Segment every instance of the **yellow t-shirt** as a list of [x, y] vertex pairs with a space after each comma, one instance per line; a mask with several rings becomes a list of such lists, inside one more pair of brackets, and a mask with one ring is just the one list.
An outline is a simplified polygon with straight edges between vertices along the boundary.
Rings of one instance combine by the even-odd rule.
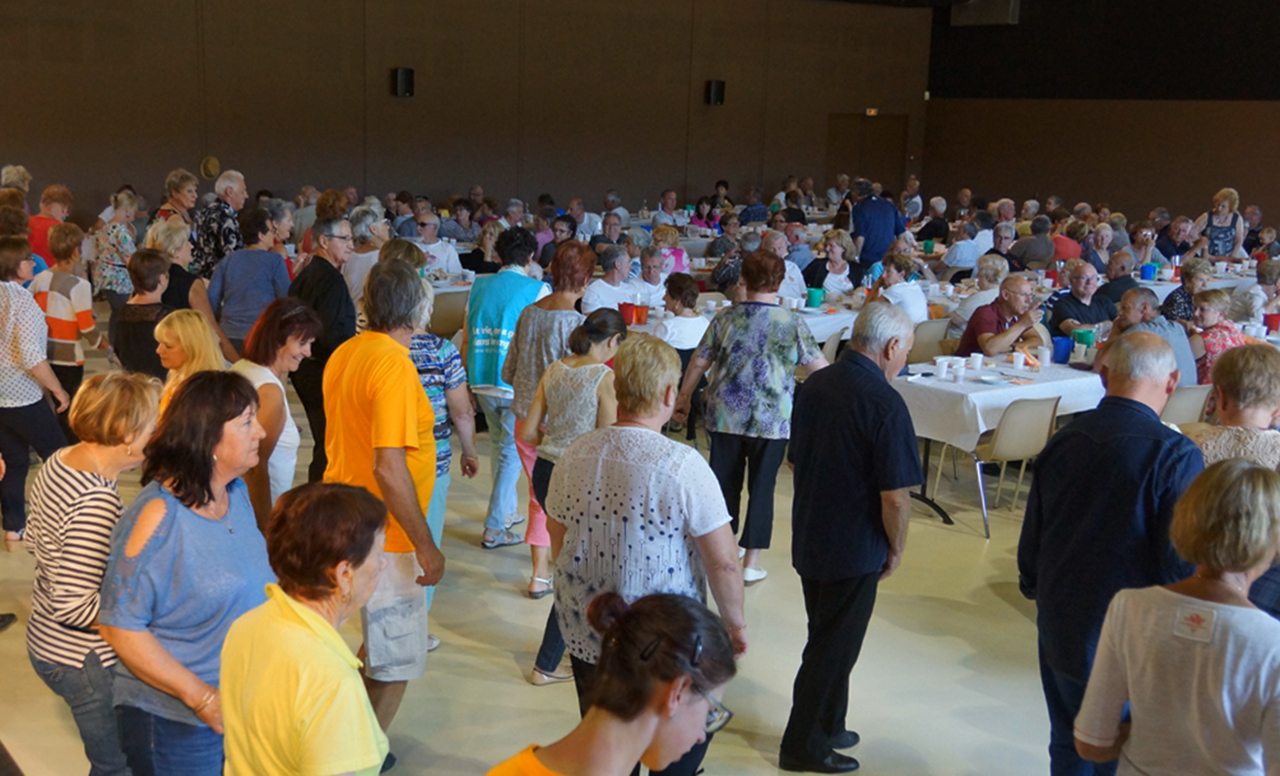
[[243, 615], [231, 625], [222, 650], [220, 684], [225, 732], [225, 776], [326, 776], [349, 772], [377, 774], [389, 749], [388, 740], [379, 726], [358, 671], [361, 665], [335, 629], [316, 612], [290, 598], [277, 584], [266, 585], [267, 602]]
[[[424, 515], [428, 509], [435, 481], [436, 451], [434, 436], [435, 420], [431, 405], [406, 348], [384, 333], [367, 331], [347, 341], [333, 352], [324, 371], [323, 390], [326, 421], [325, 448], [328, 459], [324, 480], [363, 487], [378, 497], [382, 496], [374, 476], [374, 448], [406, 448], [408, 469], [414, 481], [420, 507]], [[415, 549], [393, 514], [387, 526], [385, 549], [389, 552], [409, 552]]]
[[540, 747], [532, 745], [515, 756], [491, 769], [486, 776], [562, 776], [556, 772], [550, 770], [539, 761], [535, 755], [535, 751]]

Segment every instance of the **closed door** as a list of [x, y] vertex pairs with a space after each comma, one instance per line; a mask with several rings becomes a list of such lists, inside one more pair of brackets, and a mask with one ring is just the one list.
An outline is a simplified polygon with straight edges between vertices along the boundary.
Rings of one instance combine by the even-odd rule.
[[853, 177], [861, 176], [878, 183], [896, 194], [901, 191], [905, 183], [908, 117], [896, 115], [829, 114], [826, 162], [826, 178], [833, 183], [837, 174], [846, 173]]

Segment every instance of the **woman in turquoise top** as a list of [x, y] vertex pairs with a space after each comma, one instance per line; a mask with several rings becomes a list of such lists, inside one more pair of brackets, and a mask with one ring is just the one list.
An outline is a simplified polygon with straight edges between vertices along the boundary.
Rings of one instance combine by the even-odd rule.
[[149, 482], [114, 528], [101, 598], [100, 631], [122, 661], [115, 666], [114, 699], [119, 718], [122, 747], [134, 774], [217, 776], [222, 770], [222, 715], [218, 688], [221, 650], [228, 628], [242, 614], [265, 602], [265, 586], [275, 580], [242, 475], [258, 462], [258, 445], [265, 433], [256, 418], [257, 395], [249, 381], [237, 373], [208, 371], [193, 374], [179, 387], [147, 448], [143, 482]]

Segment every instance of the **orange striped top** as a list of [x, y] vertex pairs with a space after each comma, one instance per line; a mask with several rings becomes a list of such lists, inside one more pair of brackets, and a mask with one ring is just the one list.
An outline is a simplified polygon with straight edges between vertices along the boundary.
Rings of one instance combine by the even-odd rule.
[[85, 360], [82, 339], [96, 347], [101, 335], [97, 333], [92, 308], [92, 290], [89, 282], [70, 273], [46, 270], [33, 279], [29, 288], [35, 300], [45, 315], [48, 328], [48, 359], [51, 364], [63, 366], [82, 366]]

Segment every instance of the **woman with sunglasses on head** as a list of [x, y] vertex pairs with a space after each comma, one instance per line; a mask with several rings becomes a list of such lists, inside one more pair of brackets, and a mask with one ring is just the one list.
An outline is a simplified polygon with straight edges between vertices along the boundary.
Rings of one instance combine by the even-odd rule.
[[720, 700], [724, 687], [735, 676], [734, 647], [724, 623], [697, 599], [671, 594], [648, 595], [628, 606], [621, 595], [610, 591], [594, 598], [585, 613], [592, 628], [599, 634], [602, 645], [588, 707], [580, 724], [562, 740], [545, 747], [532, 746], [491, 770], [488, 776], [582, 776], [638, 774], [640, 763], [656, 774], [677, 764], [694, 748], [703, 748], [710, 735], [724, 727], [733, 716]]

